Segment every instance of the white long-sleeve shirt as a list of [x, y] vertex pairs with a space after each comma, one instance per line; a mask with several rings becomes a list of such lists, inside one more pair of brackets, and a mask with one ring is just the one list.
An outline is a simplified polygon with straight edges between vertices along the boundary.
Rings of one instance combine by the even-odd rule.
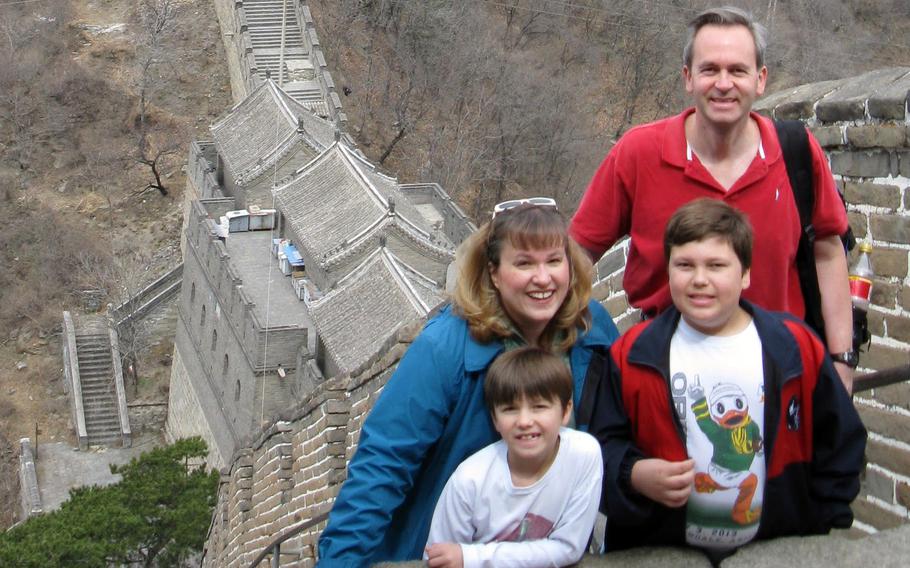
[[583, 554], [591, 533], [600, 500], [603, 470], [600, 446], [590, 434], [562, 427], [557, 456], [543, 477], [531, 486], [517, 487], [512, 484], [507, 461], [507, 445], [501, 440], [482, 449], [468, 458], [460, 465], [446, 484], [435, 509], [427, 544], [451, 542], [461, 544], [465, 568], [480, 567], [520, 567], [524, 568], [564, 566], [577, 562]]

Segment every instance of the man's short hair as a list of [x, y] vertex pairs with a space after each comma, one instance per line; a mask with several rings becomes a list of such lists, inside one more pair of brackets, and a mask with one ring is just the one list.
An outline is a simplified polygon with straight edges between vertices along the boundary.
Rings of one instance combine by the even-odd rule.
[[744, 271], [751, 267], [753, 239], [752, 227], [744, 213], [720, 200], [709, 198], [699, 198], [680, 207], [671, 217], [666, 228], [664, 238], [664, 253], [666, 262], [669, 262], [672, 248], [699, 241], [715, 236], [729, 243], [740, 262]]
[[700, 29], [707, 25], [732, 26], [743, 26], [747, 28], [753, 37], [756, 56], [756, 68], [760, 70], [764, 66], [765, 54], [767, 47], [767, 29], [755, 20], [751, 14], [739, 8], [730, 6], [715, 8], [709, 8], [698, 14], [689, 22], [687, 40], [683, 52], [683, 62], [685, 67], [690, 68], [692, 64], [694, 39]]
[[497, 357], [489, 368], [484, 385], [484, 397], [487, 408], [492, 414], [496, 406], [512, 404], [522, 399], [534, 399], [539, 397], [548, 400], [558, 399], [565, 410], [572, 398], [573, 380], [570, 370], [561, 357], [536, 347], [521, 347], [504, 353]]

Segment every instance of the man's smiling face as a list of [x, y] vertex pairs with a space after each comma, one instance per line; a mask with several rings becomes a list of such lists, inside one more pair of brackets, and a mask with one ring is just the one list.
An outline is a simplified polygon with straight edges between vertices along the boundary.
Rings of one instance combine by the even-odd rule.
[[754, 38], [746, 27], [737, 25], [726, 26], [716, 25], [706, 25], [699, 30], [694, 39], [691, 65], [683, 68], [686, 90], [692, 97], [698, 118], [719, 129], [726, 129], [746, 120], [754, 102], [764, 91], [768, 69], [757, 67]]

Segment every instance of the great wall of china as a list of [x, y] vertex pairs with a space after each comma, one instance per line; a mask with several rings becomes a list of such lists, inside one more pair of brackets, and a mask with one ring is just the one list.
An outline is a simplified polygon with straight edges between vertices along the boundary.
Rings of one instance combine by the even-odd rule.
[[[281, 540], [280, 565], [314, 565], [316, 541], [357, 444], [360, 427], [374, 400], [433, 306], [444, 297], [446, 256], [473, 226], [442, 189], [432, 184], [405, 186], [372, 168], [345, 133], [346, 118], [305, 0], [214, 0], [227, 53], [235, 105], [213, 128], [217, 140], [196, 142], [190, 150], [183, 248], [184, 264], [168, 419], [168, 437], [203, 434], [213, 451], [209, 462], [222, 470], [218, 501], [202, 559], [207, 566], [245, 566]], [[806, 85], [764, 97], [758, 110], [778, 118], [796, 118], [805, 121], [827, 151], [833, 172], [845, 192], [851, 223], [858, 238], [873, 243], [876, 278], [869, 320], [874, 339], [863, 357], [861, 372], [906, 366], [910, 349], [910, 116], [908, 112], [910, 68], [876, 70], [859, 77]], [[397, 298], [398, 315], [382, 321], [383, 338], [379, 343], [333, 346], [338, 331], [318, 318], [320, 300], [294, 288], [286, 302], [307, 306], [317, 321], [268, 321], [269, 308], [258, 312], [273, 292], [256, 296], [256, 271], [243, 272], [239, 249], [230, 247], [245, 236], [219, 232], [219, 219], [229, 211], [269, 209], [272, 190], [286, 181], [305, 177], [310, 163], [332, 151], [343, 154], [341, 161], [360, 186], [383, 203], [378, 219], [394, 219], [397, 229], [367, 230], [357, 243], [344, 237], [324, 258], [353, 258], [336, 278], [331, 276], [334, 264], [308, 257], [307, 266], [318, 266], [309, 279], [321, 280], [308, 294], [322, 294], [346, 309], [371, 309], [355, 290], [363, 271], [388, 270], [388, 298]], [[857, 520], [852, 533], [862, 535], [899, 527], [910, 518], [910, 383], [859, 391], [854, 400], [870, 432], [863, 492], [854, 504]], [[282, 138], [269, 123], [270, 136], [248, 158], [242, 177], [228, 137], [218, 137], [217, 127], [240, 115], [246, 100], [270, 91], [268, 107], [287, 114]], [[623, 329], [638, 320], [620, 287], [627, 246], [621, 242], [598, 263], [595, 293]], [[285, 205], [271, 229], [292, 233], [291, 215]], [[287, 286], [294, 276], [267, 274], [268, 285]], [[347, 362], [332, 354], [349, 347], [364, 356]], [[297, 244], [303, 255], [318, 246]]]

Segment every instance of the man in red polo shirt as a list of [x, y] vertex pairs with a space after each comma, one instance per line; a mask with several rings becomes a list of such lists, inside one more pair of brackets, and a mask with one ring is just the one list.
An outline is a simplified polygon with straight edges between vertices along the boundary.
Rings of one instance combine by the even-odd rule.
[[[701, 196], [721, 199], [746, 213], [756, 233], [751, 285], [743, 297], [771, 310], [788, 312], [803, 318], [804, 304], [794, 261], [802, 229], [774, 125], [770, 120], [751, 112], [752, 104], [765, 90], [768, 69], [764, 66], [765, 29], [742, 10], [727, 7], [706, 10], [692, 20], [684, 53], [683, 80], [694, 105], [679, 115], [631, 129], [614, 146], [594, 176], [571, 223], [570, 234], [596, 259], [625, 234], [632, 236], [623, 284], [630, 303], [652, 317], [671, 304], [661, 241], [666, 222], [679, 206]], [[825, 322], [825, 338], [848, 393], [852, 386], [852, 316], [845, 257], [839, 235], [847, 229], [846, 216], [824, 154], [810, 133], [815, 199], [813, 222], [816, 231], [815, 256]]]

